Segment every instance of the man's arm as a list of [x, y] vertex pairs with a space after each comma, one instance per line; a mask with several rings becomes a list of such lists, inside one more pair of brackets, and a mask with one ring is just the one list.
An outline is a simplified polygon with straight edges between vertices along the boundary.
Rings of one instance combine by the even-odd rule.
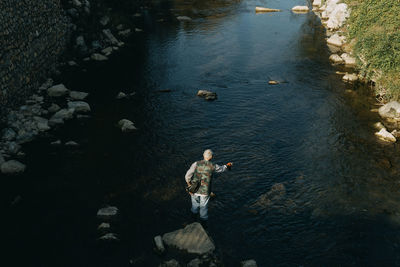
[[214, 172], [219, 173], [223, 172], [227, 170], [227, 166], [225, 165], [219, 166], [221, 165], [215, 164], [215, 168]]
[[194, 173], [197, 166], [197, 164], [195, 161], [191, 166], [187, 172], [185, 176], [186, 183], [189, 185], [190, 185], [191, 178], [192, 178]]

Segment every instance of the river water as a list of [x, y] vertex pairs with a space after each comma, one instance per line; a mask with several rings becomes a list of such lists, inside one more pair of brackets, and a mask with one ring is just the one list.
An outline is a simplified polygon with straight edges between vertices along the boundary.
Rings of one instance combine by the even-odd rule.
[[[154, 236], [180, 228], [189, 222], [190, 199], [184, 191], [184, 174], [192, 162], [200, 159], [204, 149], [213, 148], [216, 163], [234, 162], [233, 170], [215, 177], [213, 189], [217, 196], [210, 204], [209, 233], [216, 243], [218, 253], [227, 266], [237, 266], [241, 260], [252, 258], [261, 266], [400, 266], [400, 214], [398, 146], [377, 142], [372, 125], [379, 120], [378, 115], [369, 110], [376, 107], [368, 88], [345, 85], [328, 61], [329, 53], [324, 40], [325, 36], [319, 20], [313, 13], [293, 14], [290, 7], [302, 3], [290, 0], [272, 1], [174, 1], [164, 3], [157, 13], [144, 12], [141, 37], [127, 41], [127, 46], [105, 63], [89, 63], [80, 69], [66, 69], [60, 79], [68, 88], [89, 92], [93, 118], [86, 122], [71, 121], [54, 136], [46, 137], [26, 146], [28, 169], [23, 177], [7, 181], [4, 191], [10, 202], [18, 194], [22, 200], [10, 208], [8, 231], [14, 266], [130, 266], [156, 266], [162, 259], [152, 252]], [[97, 209], [107, 204], [119, 206], [121, 217], [113, 225], [121, 240], [117, 245], [105, 247], [97, 243]], [[121, 134], [114, 125], [123, 117], [134, 121], [139, 130], [132, 134]], [[74, 140], [80, 144], [80, 148], [68, 149], [49, 146], [58, 136], [64, 141]], [[195, 96], [198, 89], [207, 89], [218, 93], [217, 101], [209, 102]], [[157, 21], [172, 15], [190, 15], [194, 19], [189, 22]], [[283, 9], [278, 13], [255, 14], [255, 5]], [[115, 95], [120, 91], [137, 93], [130, 100], [115, 100]], [[280, 81], [279, 85], [267, 85], [270, 79]], [[172, 92], [158, 92], [168, 89]]]

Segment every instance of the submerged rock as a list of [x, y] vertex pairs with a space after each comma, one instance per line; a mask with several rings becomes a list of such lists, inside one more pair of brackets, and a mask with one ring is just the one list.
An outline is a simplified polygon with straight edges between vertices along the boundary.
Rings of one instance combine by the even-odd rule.
[[3, 163], [0, 168], [2, 173], [4, 174], [13, 175], [19, 174], [24, 172], [26, 168], [26, 165], [23, 164], [18, 161], [14, 160], [10, 160]]
[[217, 99], [217, 94], [214, 92], [213, 92], [206, 90], [199, 90], [197, 94], [197, 96], [205, 98], [205, 100], [213, 100]]
[[127, 97], [127, 95], [123, 92], [119, 92], [117, 96], [116, 95], [116, 99], [122, 99]]
[[163, 241], [169, 246], [173, 246], [179, 249], [184, 250], [190, 253], [201, 254], [205, 254], [214, 251], [215, 247], [212, 241], [203, 228], [200, 223], [196, 222], [186, 226], [184, 229], [177, 230], [173, 232], [167, 233], [163, 235]]
[[379, 108], [379, 115], [384, 118], [390, 118], [395, 119], [400, 118], [400, 103], [396, 101], [392, 101]]
[[271, 207], [275, 202], [279, 201], [284, 197], [286, 193], [286, 189], [284, 185], [285, 184], [279, 183], [273, 185], [269, 191], [264, 194], [261, 195], [258, 199], [253, 205], [254, 206], [259, 206], [265, 208]]
[[388, 142], [396, 142], [396, 138], [384, 128], [383, 127], [380, 131], [375, 133], [375, 134], [380, 140]]
[[69, 141], [65, 143], [65, 146], [76, 147], [80, 145], [76, 142], [74, 141], [73, 141]]
[[118, 126], [119, 126], [122, 132], [130, 132], [138, 129], [134, 126], [134, 123], [126, 119], [123, 119], [118, 122]]
[[59, 85], [55, 85], [47, 89], [48, 95], [52, 97], [61, 97], [66, 95], [69, 91], [63, 84], [57, 84]]

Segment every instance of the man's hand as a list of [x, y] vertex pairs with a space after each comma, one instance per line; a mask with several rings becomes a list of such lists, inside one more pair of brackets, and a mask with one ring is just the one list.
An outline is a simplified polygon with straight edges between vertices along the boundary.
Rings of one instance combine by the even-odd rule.
[[229, 171], [230, 169], [231, 171], [231, 169], [233, 165], [233, 163], [232, 162], [228, 162], [226, 165]]

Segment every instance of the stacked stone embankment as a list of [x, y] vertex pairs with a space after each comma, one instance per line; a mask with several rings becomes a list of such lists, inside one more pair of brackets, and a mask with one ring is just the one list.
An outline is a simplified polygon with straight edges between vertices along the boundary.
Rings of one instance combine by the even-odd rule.
[[1, 0], [0, 5], [0, 116], [2, 119], [7, 109], [22, 103], [37, 88], [39, 84], [56, 66], [58, 56], [63, 52], [66, 45], [68, 36], [67, 21], [60, 4], [60, 0], [44, 0], [38, 1], [20, 0], [16, 1], [12, 0]]

